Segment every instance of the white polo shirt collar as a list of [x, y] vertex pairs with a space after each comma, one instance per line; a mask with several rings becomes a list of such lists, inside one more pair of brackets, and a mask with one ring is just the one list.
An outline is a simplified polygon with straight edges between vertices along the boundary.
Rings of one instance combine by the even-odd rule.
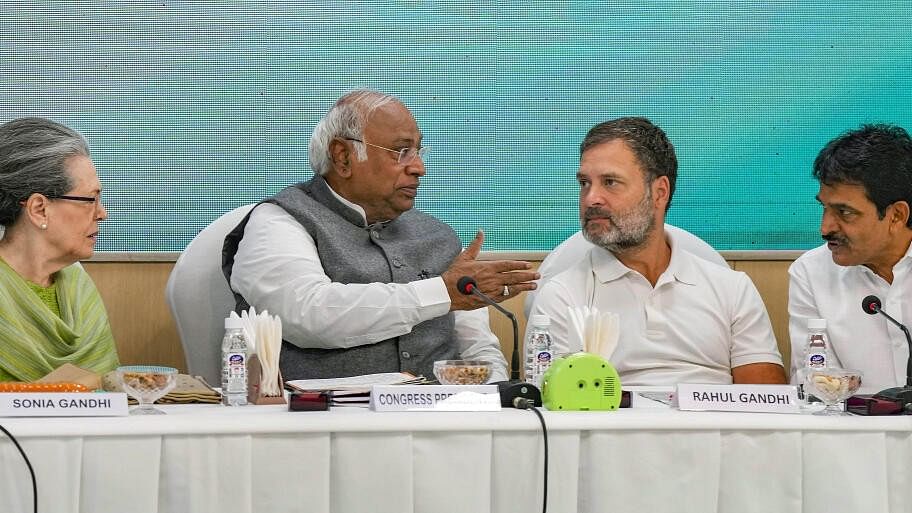
[[[599, 283], [607, 283], [622, 278], [629, 273], [640, 274], [621, 263], [614, 254], [596, 245], [590, 252], [590, 258], [594, 276]], [[696, 285], [698, 278], [689, 259], [681, 257], [682, 250], [677, 250], [673, 241], [666, 235], [666, 239], [671, 249], [671, 256], [668, 267], [660, 276], [656, 284], [656, 289], [665, 283], [673, 281], [689, 285]]]

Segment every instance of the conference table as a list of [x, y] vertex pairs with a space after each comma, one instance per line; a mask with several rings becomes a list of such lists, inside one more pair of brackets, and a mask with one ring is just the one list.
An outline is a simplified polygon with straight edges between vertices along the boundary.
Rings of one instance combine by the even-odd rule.
[[[288, 412], [284, 406], [162, 405], [168, 415], [95, 418], [0, 418], [0, 423], [17, 437], [37, 471], [40, 512], [225, 513], [274, 512], [541, 512], [544, 454], [540, 422], [533, 412], [509, 409], [496, 412], [377, 412], [351, 407], [322, 412]], [[548, 512], [821, 512], [912, 512], [912, 417], [834, 417], [780, 414], [691, 412], [652, 407], [603, 412], [543, 412], [549, 436]], [[0, 437], [0, 512], [31, 512], [31, 484], [24, 462], [9, 440]]]

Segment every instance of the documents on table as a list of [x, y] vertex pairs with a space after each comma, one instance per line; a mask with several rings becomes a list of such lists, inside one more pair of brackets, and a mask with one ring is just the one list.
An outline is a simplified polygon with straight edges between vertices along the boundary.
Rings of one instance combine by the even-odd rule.
[[297, 390], [308, 391], [369, 391], [372, 385], [417, 384], [425, 381], [425, 377], [417, 377], [409, 373], [399, 372], [397, 373], [383, 373], [363, 375], [342, 378], [320, 379], [294, 380], [286, 381], [286, 385]]
[[340, 378], [324, 379], [291, 380], [286, 382], [286, 386], [292, 389], [302, 391], [328, 391], [332, 393], [332, 405], [339, 406], [367, 406], [369, 402], [371, 387], [375, 385], [387, 385], [418, 384], [425, 383], [426, 379], [422, 376], [417, 377], [409, 373], [400, 372], [396, 373], [381, 373]]

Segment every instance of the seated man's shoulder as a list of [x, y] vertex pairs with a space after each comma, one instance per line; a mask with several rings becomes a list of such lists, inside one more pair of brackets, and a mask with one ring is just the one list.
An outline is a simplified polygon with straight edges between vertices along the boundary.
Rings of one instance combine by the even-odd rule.
[[435, 241], [442, 237], [448, 242], [456, 244], [461, 248], [461, 243], [456, 231], [450, 225], [431, 215], [413, 208], [401, 214], [395, 221], [395, 226], [397, 231], [406, 235], [410, 239], [426, 239], [430, 242]]
[[295, 222], [293, 216], [284, 208], [278, 204], [266, 201], [268, 202], [262, 202], [254, 206], [250, 213], [246, 228], [248, 230], [268, 227], [273, 224], [278, 223], [288, 224]]
[[448, 224], [432, 215], [415, 208], [413, 208], [400, 215], [399, 219], [410, 223], [419, 222], [426, 223], [443, 227], [455, 233], [455, 230]]
[[731, 268], [729, 265], [721, 265], [717, 263], [709, 261], [684, 249], [677, 249], [682, 254], [681, 257], [686, 263], [686, 265], [694, 269], [699, 273], [710, 278], [731, 278], [745, 274]]
[[589, 250], [587, 250], [583, 257], [563, 269], [555, 269], [553, 275], [547, 282], [541, 291], [544, 292], [548, 286], [553, 284], [554, 287], [563, 287], [572, 290], [584, 290], [587, 280], [591, 277], [593, 268], [592, 263], [589, 257]]
[[685, 255], [684, 259], [685, 263], [683, 267], [689, 271], [681, 277], [685, 280], [690, 279], [700, 287], [707, 287], [718, 292], [725, 290], [741, 290], [745, 283], [752, 283], [749, 276], [744, 272], [703, 259], [688, 252], [684, 251]]
[[807, 268], [805, 269], [822, 269], [834, 267], [839, 267], [833, 262], [831, 253], [826, 244], [824, 244], [805, 252], [794, 261], [789, 269]]

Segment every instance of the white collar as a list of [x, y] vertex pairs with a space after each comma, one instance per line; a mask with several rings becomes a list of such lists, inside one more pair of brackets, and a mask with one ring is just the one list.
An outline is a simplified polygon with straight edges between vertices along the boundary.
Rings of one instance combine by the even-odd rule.
[[[618, 279], [627, 274], [634, 271], [620, 262], [614, 254], [598, 246], [594, 246], [590, 251], [590, 260], [594, 275], [599, 283], [604, 283]], [[656, 283], [656, 287], [667, 281], [673, 280], [692, 285], [697, 281], [684, 250], [677, 248], [672, 238], [665, 233], [665, 238], [671, 248], [671, 255], [668, 267], [661, 274]]]
[[350, 208], [359, 214], [364, 221], [366, 227], [367, 222], [365, 210], [359, 205], [348, 200], [337, 193], [327, 182], [328, 188], [335, 198], [337, 199], [346, 206]]

